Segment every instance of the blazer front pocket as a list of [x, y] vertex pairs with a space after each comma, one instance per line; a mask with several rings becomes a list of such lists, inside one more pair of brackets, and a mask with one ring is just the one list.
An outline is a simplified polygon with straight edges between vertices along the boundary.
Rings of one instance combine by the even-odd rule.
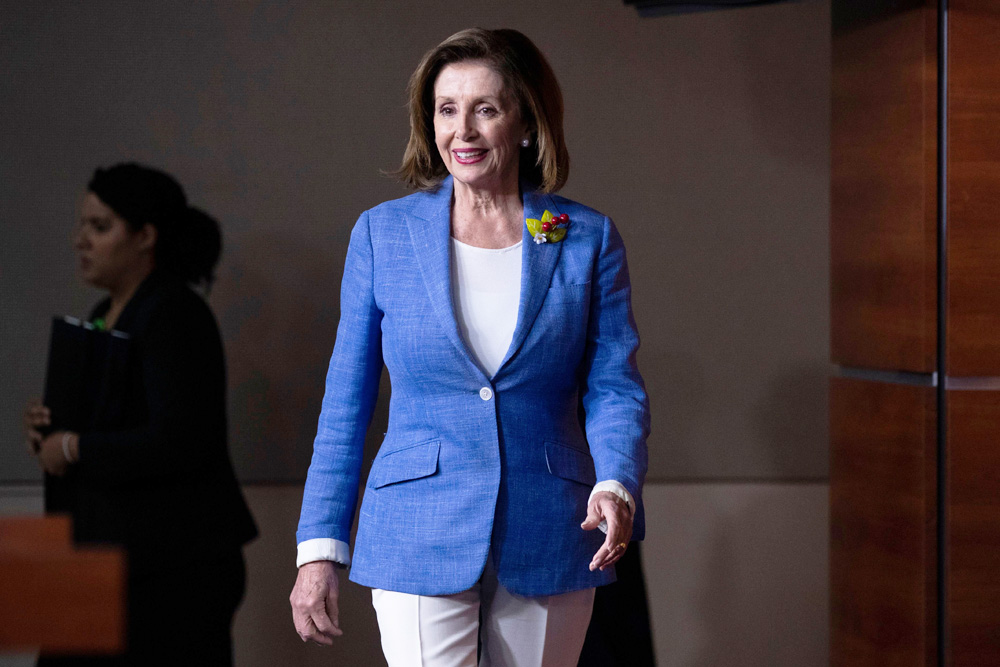
[[593, 460], [589, 453], [553, 441], [549, 441], [544, 444], [547, 465], [550, 473], [559, 477], [591, 486], [596, 485], [596, 475]]
[[589, 281], [585, 283], [560, 285], [550, 287], [547, 292], [545, 303], [550, 304], [587, 302], [591, 285]]
[[376, 460], [372, 486], [377, 489], [392, 484], [419, 479], [433, 475], [437, 472], [440, 449], [440, 440], [434, 440], [406, 447], [392, 452]]

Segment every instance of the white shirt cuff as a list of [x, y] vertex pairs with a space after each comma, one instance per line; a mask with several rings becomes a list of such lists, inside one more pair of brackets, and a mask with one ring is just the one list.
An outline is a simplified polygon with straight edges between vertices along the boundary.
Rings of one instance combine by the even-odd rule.
[[[621, 498], [627, 505], [633, 518], [635, 513], [635, 503], [633, 498], [626, 488], [619, 482], [615, 480], [606, 480], [597, 483], [593, 488], [588, 499], [588, 504], [595, 494], [601, 492], [609, 492]], [[605, 520], [602, 520], [598, 527], [602, 532], [607, 533], [607, 524]]]
[[297, 551], [296, 568], [306, 563], [325, 560], [339, 563], [345, 566], [351, 565], [350, 548], [348, 544], [340, 540], [329, 538], [317, 538], [304, 541], [298, 544]]

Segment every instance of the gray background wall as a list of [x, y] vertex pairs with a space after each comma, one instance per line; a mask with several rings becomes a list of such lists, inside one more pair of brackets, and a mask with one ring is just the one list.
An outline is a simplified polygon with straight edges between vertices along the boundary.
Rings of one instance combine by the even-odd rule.
[[[472, 25], [517, 27], [541, 44], [563, 84], [573, 172], [563, 193], [613, 215], [627, 243], [642, 347], [639, 358], [654, 408], [648, 499], [652, 526], [645, 554], [661, 665], [814, 665], [826, 660], [826, 429], [829, 8], [827, 0], [812, 0], [730, 11], [643, 20], [617, 0], [470, 2], [98, 2], [0, 3], [0, 313], [0, 366], [0, 512], [36, 509], [38, 472], [24, 451], [18, 418], [23, 402], [41, 392], [49, 317], [55, 313], [84, 314], [100, 294], [77, 284], [70, 240], [76, 205], [93, 167], [128, 159], [155, 164], [180, 177], [193, 203], [213, 213], [223, 225], [227, 249], [210, 299], [226, 339], [230, 377], [231, 448], [265, 535], [250, 548], [251, 588], [238, 624], [240, 664], [308, 664], [329, 656], [296, 646], [285, 616], [294, 524], [338, 313], [338, 285], [350, 227], [363, 209], [407, 191], [378, 172], [396, 166], [407, 135], [404, 84], [423, 51], [457, 30]], [[338, 651], [371, 650], [372, 618], [357, 590], [359, 632]]]

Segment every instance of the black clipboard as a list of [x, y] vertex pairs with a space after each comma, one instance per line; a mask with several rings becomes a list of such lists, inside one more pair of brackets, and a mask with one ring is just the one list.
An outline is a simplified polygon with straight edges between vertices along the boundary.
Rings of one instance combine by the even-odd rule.
[[[51, 411], [51, 425], [42, 431], [46, 434], [65, 430], [79, 433], [85, 431], [99, 420], [102, 408], [106, 405], [112, 383], [123, 380], [130, 347], [130, 338], [127, 333], [115, 330], [101, 331], [89, 323], [72, 317], [54, 317], [52, 323], [43, 402]], [[72, 470], [66, 477], [56, 478], [45, 474], [45, 504], [47, 512], [71, 510], [74, 485]]]
[[86, 322], [70, 317], [54, 317], [52, 324], [43, 403], [51, 410], [51, 431], [60, 430], [82, 431], [92, 424], [108, 388], [108, 383], [120, 375], [117, 371], [125, 367], [128, 354], [130, 337], [127, 333], [115, 330], [103, 331]]

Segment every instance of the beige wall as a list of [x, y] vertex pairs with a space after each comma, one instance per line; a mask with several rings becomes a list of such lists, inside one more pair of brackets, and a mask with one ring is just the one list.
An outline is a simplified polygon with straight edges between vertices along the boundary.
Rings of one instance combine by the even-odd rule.
[[[827, 662], [827, 485], [823, 483], [794, 484], [702, 483], [698, 484], [651, 484], [646, 491], [648, 530], [643, 552], [656, 654], [660, 667], [820, 667]], [[294, 580], [294, 533], [302, 486], [246, 486], [244, 491], [261, 528], [261, 537], [247, 548], [248, 592], [234, 626], [237, 667], [319, 667], [329, 665], [383, 665], [369, 590], [348, 582], [342, 590], [344, 636], [331, 648], [303, 645], [292, 628], [287, 598]], [[38, 486], [0, 487], [0, 515], [41, 512], [41, 492]], [[0, 667], [27, 667], [31, 656], [0, 656]]]

